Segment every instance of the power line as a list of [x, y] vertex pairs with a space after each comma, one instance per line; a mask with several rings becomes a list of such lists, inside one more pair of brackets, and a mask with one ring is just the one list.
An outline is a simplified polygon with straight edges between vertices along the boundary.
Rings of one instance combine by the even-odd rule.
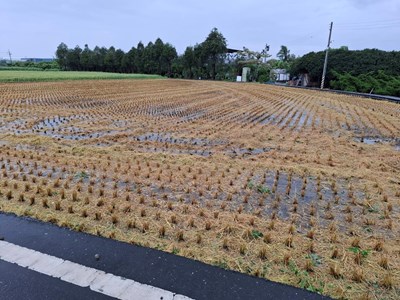
[[286, 43], [289, 45], [293, 43], [296, 43], [300, 41], [304, 41], [318, 37], [319, 37], [320, 33], [319, 30], [318, 32], [314, 32], [309, 34], [297, 37], [293, 39], [287, 41]]
[[[396, 27], [392, 26], [383, 26], [381, 27], [377, 27], [359, 28], [337, 28], [337, 30], [344, 31], [369, 31], [374, 30], [389, 29], [389, 28], [393, 29]], [[396, 28], [400, 28], [400, 24], [399, 26]]]
[[347, 29], [351, 30], [358, 29], [366, 30], [369, 29], [382, 28], [395, 27], [400, 26], [400, 18], [395, 20], [376, 21], [362, 22], [341, 23], [336, 24], [335, 27], [339, 29]]
[[399, 22], [400, 20], [400, 19], [396, 18], [398, 19], [379, 20], [368, 20], [364, 21], [348, 22], [340, 22], [334, 26], [336, 27], [336, 25], [340, 26], [341, 25], [346, 25], [363, 24], [376, 24], [392, 22]]

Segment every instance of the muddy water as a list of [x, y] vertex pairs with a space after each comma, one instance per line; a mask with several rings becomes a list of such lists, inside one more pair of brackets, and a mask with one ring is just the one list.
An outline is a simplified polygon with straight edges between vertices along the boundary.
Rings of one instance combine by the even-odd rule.
[[257, 155], [268, 152], [272, 150], [272, 148], [266, 147], [262, 148], [238, 148], [230, 149], [226, 151], [226, 154], [233, 157], [243, 157]]
[[305, 110], [300, 117], [300, 119], [297, 125], [296, 130], [300, 130], [303, 126], [306, 120], [308, 114]]
[[140, 142], [147, 141], [166, 143], [173, 144], [185, 145], [200, 146], [213, 146], [222, 145], [227, 143], [227, 141], [219, 140], [209, 140], [205, 138], [193, 138], [177, 137], [173, 137], [172, 133], [147, 133], [140, 136], [134, 137], [135, 140]]
[[400, 138], [393, 138], [377, 137], [367, 136], [364, 136], [360, 137], [356, 137], [355, 136], [354, 141], [368, 145], [387, 144], [394, 145], [394, 149], [398, 151], [400, 151]]

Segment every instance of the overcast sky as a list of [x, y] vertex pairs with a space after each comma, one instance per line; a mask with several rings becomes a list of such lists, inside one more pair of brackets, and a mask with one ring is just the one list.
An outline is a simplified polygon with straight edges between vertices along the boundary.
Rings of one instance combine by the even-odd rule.
[[186, 46], [202, 42], [213, 27], [217, 27], [228, 41], [228, 47], [240, 49], [244, 46], [257, 51], [262, 50], [267, 42], [270, 46], [270, 53], [274, 58], [281, 45], [286, 45], [293, 54], [302, 55], [311, 51], [325, 50], [328, 38], [329, 22], [333, 22], [332, 48], [345, 45], [352, 49], [376, 48], [386, 50], [400, 50], [400, 0], [295, 0], [278, 1], [244, 0], [195, 0], [148, 0], [144, 1], [128, 0], [0, 0], [0, 57], [6, 57], [9, 48], [14, 57], [53, 57], [57, 47], [62, 41], [72, 48], [76, 45], [83, 47], [86, 43], [92, 48], [97, 45], [108, 47], [112, 46], [127, 51], [141, 41], [145, 44], [159, 37], [164, 41], [173, 44], [179, 53], [183, 53]]

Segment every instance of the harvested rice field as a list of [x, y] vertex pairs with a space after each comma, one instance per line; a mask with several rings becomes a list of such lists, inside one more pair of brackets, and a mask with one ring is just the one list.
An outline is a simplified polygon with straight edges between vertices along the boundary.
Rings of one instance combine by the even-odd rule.
[[36, 218], [80, 231], [162, 250], [222, 267], [315, 291], [336, 298], [363, 299], [398, 299], [400, 295], [400, 104], [330, 93], [265, 85], [157, 79], [153, 80], [99, 80], [20, 83], [0, 83], [0, 210]]

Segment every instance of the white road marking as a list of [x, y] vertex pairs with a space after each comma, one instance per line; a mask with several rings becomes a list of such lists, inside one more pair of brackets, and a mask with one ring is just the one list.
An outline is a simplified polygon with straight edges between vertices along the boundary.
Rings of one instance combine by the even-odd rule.
[[0, 259], [29, 269], [83, 287], [88, 287], [93, 291], [97, 292], [120, 299], [133, 300], [140, 299], [187, 300], [192, 299], [182, 295], [175, 294], [170, 291], [137, 282], [133, 280], [114, 275], [103, 271], [88, 267], [66, 260], [7, 242], [0, 240]]

